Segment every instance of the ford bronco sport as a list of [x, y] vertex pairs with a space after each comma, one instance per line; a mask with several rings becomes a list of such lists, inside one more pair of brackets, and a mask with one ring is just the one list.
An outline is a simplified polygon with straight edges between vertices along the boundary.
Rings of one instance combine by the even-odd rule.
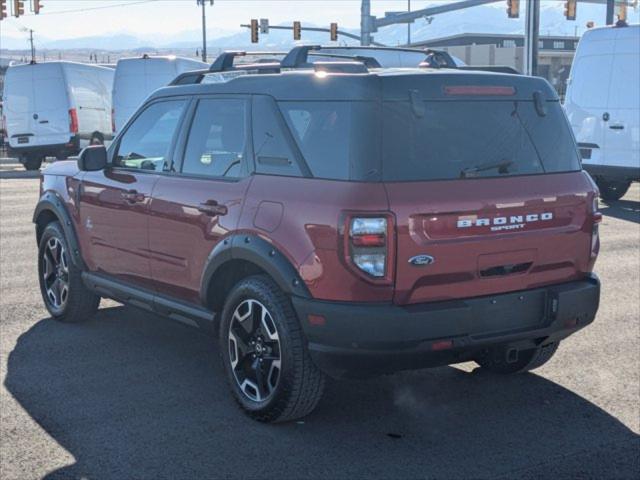
[[577, 146], [553, 88], [541, 78], [429, 66], [409, 69], [368, 68], [362, 61], [309, 61], [310, 47], [298, 47], [279, 63], [234, 64], [235, 53], [223, 54], [208, 71], [187, 73], [153, 94], [130, 120], [107, 151], [103, 146], [85, 148], [78, 160], [57, 162], [42, 172], [40, 200], [34, 215], [39, 253], [38, 272], [44, 303], [53, 318], [66, 322], [84, 321], [95, 312], [103, 296], [216, 332], [229, 385], [239, 405], [254, 418], [267, 422], [290, 420], [311, 413], [322, 395], [325, 377], [358, 377], [474, 360], [485, 370], [508, 374], [533, 369], [550, 360], [561, 341], [593, 321], [599, 304], [599, 281], [592, 271], [599, 250], [597, 188], [581, 167]]

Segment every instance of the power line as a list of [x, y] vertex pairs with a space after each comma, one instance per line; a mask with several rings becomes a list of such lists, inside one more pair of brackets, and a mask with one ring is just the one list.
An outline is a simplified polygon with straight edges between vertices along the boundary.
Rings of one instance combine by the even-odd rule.
[[[121, 7], [129, 6], [138, 5], [160, 1], [161, 0], [139, 0], [130, 2], [110, 5], [105, 5], [94, 7], [89, 7], [81, 9], [72, 9], [49, 12], [40, 12], [37, 16], [44, 16], [65, 14], [74, 13], [80, 13], [88, 11], [98, 10]], [[31, 13], [25, 13], [23, 16], [35, 17], [37, 14]]]

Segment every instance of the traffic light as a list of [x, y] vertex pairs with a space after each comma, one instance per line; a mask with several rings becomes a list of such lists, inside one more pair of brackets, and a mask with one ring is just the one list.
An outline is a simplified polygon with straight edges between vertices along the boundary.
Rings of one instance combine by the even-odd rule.
[[520, 2], [520, 0], [507, 0], [507, 10], [508, 18], [519, 18]]
[[268, 34], [269, 32], [269, 20], [267, 19], [260, 19], [260, 33], [264, 34]]
[[336, 23], [331, 23], [330, 26], [330, 40], [333, 41], [337, 41], [338, 39], [338, 24]]
[[565, 3], [564, 10], [564, 14], [567, 20], [576, 20], [577, 8], [577, 0], [567, 0]]
[[257, 19], [252, 19], [251, 22], [251, 43], [258, 43], [259, 39], [259, 24]]
[[41, 0], [33, 0], [33, 10], [35, 14], [39, 14], [40, 13], [40, 9], [44, 7], [43, 6]]
[[299, 21], [294, 21], [293, 24], [293, 39], [296, 40], [300, 40], [301, 38], [301, 22]]
[[14, 5], [13, 3], [14, 11], [13, 9], [13, 14], [17, 19], [20, 15], [24, 15], [24, 0], [14, 0]]
[[7, 18], [8, 14], [7, 13], [7, 9], [6, 0], [0, 0], [0, 20]]

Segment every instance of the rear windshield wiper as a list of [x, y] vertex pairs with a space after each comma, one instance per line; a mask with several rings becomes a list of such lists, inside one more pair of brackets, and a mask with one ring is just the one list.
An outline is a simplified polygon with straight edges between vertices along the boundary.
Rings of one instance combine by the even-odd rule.
[[509, 173], [507, 168], [515, 162], [511, 161], [501, 161], [503, 162], [483, 164], [476, 166], [472, 167], [468, 167], [464, 169], [460, 172], [460, 177], [465, 178], [471, 176], [479, 172], [495, 169], [498, 169], [498, 173], [503, 174]]

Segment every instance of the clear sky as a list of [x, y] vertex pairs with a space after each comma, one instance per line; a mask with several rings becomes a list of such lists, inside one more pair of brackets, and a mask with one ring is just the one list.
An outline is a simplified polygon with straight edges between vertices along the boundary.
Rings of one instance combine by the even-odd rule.
[[[35, 30], [36, 38], [65, 39], [106, 34], [129, 33], [145, 36], [160, 33], [167, 36], [200, 30], [200, 9], [194, 0], [41, 0], [44, 7], [38, 16], [28, 12], [30, 0], [24, 0], [28, 14], [18, 19], [11, 17], [0, 22], [1, 36], [18, 38], [25, 37], [19, 27], [26, 27]], [[239, 32], [239, 24], [248, 22], [252, 18], [268, 18], [274, 24], [296, 20], [320, 25], [338, 21], [342, 27], [358, 28], [360, 16], [360, 0], [215, 0], [214, 7], [207, 7], [208, 13], [207, 27], [211, 37], [221, 36]], [[406, 10], [408, 0], [372, 0], [372, 14], [383, 17], [385, 11]], [[412, 0], [412, 9], [423, 8], [438, 1]], [[562, 1], [543, 0], [543, 6], [562, 8]], [[492, 4], [496, 8], [505, 10], [506, 0]], [[521, 16], [524, 16], [525, 0], [521, 0]], [[637, 18], [637, 13], [630, 9], [633, 18]]]
[[[159, 31], [170, 34], [199, 29], [201, 20], [200, 11], [195, 0], [154, 0], [150, 1], [132, 0], [41, 0], [44, 7], [39, 15], [26, 15], [17, 19], [10, 18], [0, 24], [3, 35], [19, 36], [19, 25], [32, 29], [42, 36], [54, 39], [80, 37], [119, 32], [150, 34]], [[356, 0], [215, 0], [214, 6], [208, 9], [207, 29], [224, 34], [238, 32], [240, 23], [246, 23], [252, 18], [269, 18], [272, 23], [288, 22], [294, 19], [317, 24], [326, 24], [338, 20], [346, 27], [359, 27], [360, 1]], [[406, 10], [407, 0], [373, 0], [374, 10], [381, 15], [388, 10]], [[418, 9], [432, 2], [413, 0], [412, 4]]]

